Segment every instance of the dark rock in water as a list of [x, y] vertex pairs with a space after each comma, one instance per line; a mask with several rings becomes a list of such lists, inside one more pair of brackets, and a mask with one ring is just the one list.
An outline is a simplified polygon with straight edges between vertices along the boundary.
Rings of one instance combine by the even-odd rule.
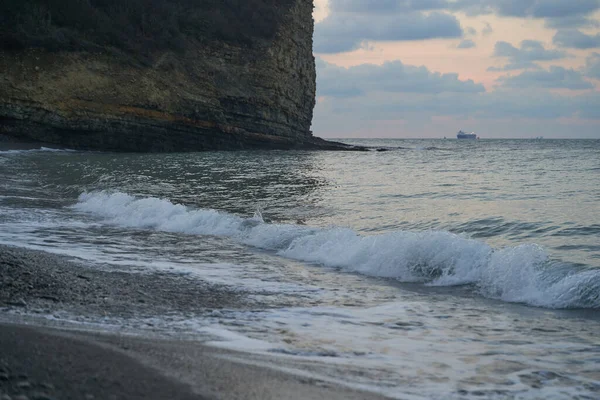
[[243, 2], [235, 0], [108, 0], [104, 1], [70, 0], [55, 2], [39, 0], [3, 0], [0, 5], [0, 135], [14, 140], [43, 142], [76, 149], [120, 151], [193, 151], [217, 149], [292, 148], [349, 149], [348, 146], [325, 141], [312, 135], [310, 128], [315, 100], [315, 62], [312, 54], [313, 4], [312, 0], [258, 0]]

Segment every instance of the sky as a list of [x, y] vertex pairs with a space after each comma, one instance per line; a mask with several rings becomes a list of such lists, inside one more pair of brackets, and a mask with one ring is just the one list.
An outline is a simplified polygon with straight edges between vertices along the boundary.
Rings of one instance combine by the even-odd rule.
[[328, 138], [430, 138], [453, 137], [459, 129], [476, 132], [481, 138], [600, 138], [600, 0], [315, 0], [315, 20], [314, 51], [317, 67], [317, 101], [312, 128], [315, 135]]

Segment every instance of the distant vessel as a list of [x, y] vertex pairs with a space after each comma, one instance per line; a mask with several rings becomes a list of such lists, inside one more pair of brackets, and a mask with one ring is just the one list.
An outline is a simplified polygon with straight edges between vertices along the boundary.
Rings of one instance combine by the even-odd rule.
[[460, 130], [457, 135], [457, 139], [478, 139], [477, 135], [474, 133], [466, 133], [461, 130]]

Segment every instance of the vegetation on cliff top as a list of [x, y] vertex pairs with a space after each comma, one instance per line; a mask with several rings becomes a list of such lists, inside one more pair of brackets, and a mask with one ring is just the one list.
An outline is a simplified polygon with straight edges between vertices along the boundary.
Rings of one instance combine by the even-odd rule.
[[0, 5], [0, 50], [22, 50], [28, 48], [41, 48], [52, 51], [95, 51], [110, 48], [119, 50], [139, 60], [148, 59], [156, 50], [183, 50], [190, 41], [208, 42], [221, 41], [239, 45], [252, 46], [257, 40], [273, 38], [283, 16], [294, 0], [1, 0]]

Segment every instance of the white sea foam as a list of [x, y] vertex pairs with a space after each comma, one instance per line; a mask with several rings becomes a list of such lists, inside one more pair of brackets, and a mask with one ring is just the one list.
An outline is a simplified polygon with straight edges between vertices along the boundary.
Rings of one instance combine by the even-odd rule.
[[575, 307], [600, 308], [600, 270], [591, 270], [582, 272], [574, 271], [562, 277], [554, 276], [548, 268], [548, 255], [541, 246], [527, 244], [503, 249], [495, 249], [483, 242], [443, 231], [408, 232], [400, 231], [375, 236], [362, 236], [349, 229], [336, 227], [325, 229], [294, 225], [264, 223], [259, 213], [252, 218], [244, 218], [215, 210], [195, 209], [156, 198], [138, 198], [122, 193], [94, 192], [82, 194], [74, 209], [104, 218], [109, 223], [121, 226], [191, 234], [227, 236], [245, 244], [277, 252], [281, 256], [371, 276], [391, 278], [404, 282], [420, 282], [440, 286], [475, 284], [483, 296], [510, 302], [521, 302], [542, 307], [561, 308]]
[[31, 149], [20, 149], [4, 150], [0, 150], [0, 155], [22, 154], [24, 153], [47, 152], [59, 153], [64, 152], [76, 152], [76, 150], [66, 149], [60, 149], [44, 147], [39, 147], [41, 148]]

